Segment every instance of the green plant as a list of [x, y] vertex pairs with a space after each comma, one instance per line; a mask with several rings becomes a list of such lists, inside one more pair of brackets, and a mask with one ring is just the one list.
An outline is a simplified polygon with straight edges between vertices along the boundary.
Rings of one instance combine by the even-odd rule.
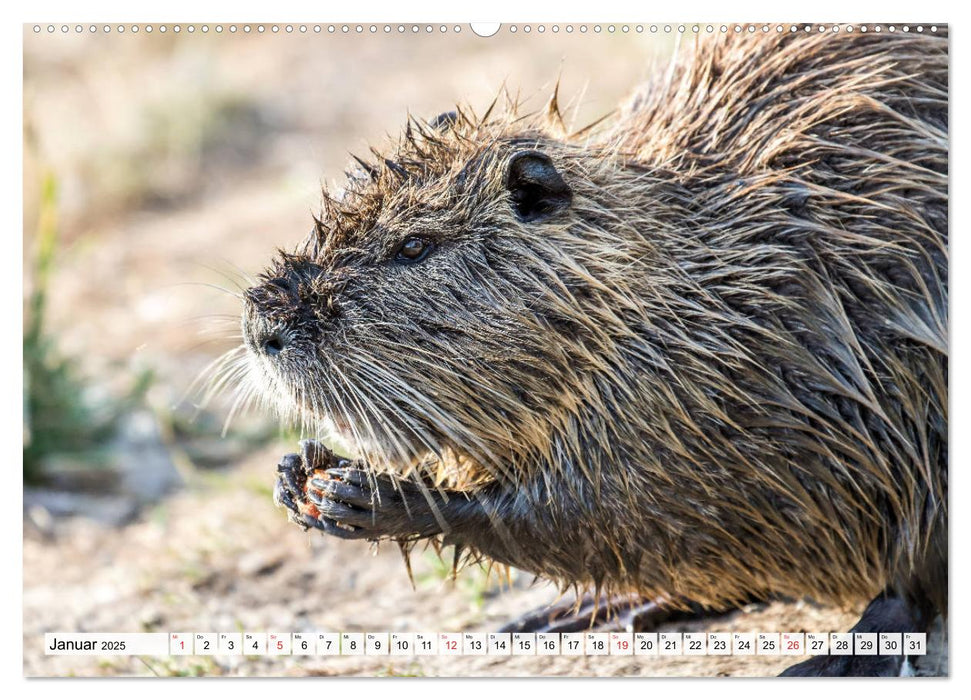
[[141, 373], [128, 393], [120, 399], [94, 402], [86, 396], [87, 382], [81, 373], [76, 359], [62, 354], [58, 349], [56, 339], [45, 327], [50, 282], [58, 239], [56, 178], [49, 174], [44, 179], [41, 190], [35, 255], [32, 262], [33, 290], [29, 300], [23, 341], [24, 385], [24, 428], [23, 475], [25, 483], [35, 483], [44, 479], [44, 460], [54, 453], [68, 453], [95, 464], [99, 452], [116, 429], [119, 417], [141, 403], [152, 378], [149, 372]]

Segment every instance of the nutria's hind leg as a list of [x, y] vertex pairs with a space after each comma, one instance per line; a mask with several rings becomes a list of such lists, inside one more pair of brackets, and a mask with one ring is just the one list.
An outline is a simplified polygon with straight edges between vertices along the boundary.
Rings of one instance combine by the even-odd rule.
[[588, 594], [577, 600], [555, 603], [532, 611], [501, 628], [500, 632], [571, 632], [591, 630], [600, 632], [611, 631], [649, 632], [666, 623], [719, 616], [732, 612], [736, 609], [711, 609], [689, 601], [682, 607], [676, 607], [654, 600], [641, 598], [600, 596], [599, 600]]
[[[874, 677], [893, 677], [902, 675], [906, 658], [902, 655], [893, 656], [881, 655], [853, 655], [843, 656], [830, 655], [816, 657], [787, 668], [780, 676], [847, 677], [867, 676]], [[902, 597], [888, 593], [880, 595], [869, 604], [858, 623], [849, 632], [881, 633], [901, 633], [922, 631], [917, 622], [917, 613]]]
[[597, 628], [608, 621], [610, 611], [632, 603], [628, 598], [612, 601], [602, 595], [598, 600], [588, 594], [577, 600], [559, 601], [533, 610], [499, 628], [499, 632], [542, 632], [553, 633], [582, 631]]

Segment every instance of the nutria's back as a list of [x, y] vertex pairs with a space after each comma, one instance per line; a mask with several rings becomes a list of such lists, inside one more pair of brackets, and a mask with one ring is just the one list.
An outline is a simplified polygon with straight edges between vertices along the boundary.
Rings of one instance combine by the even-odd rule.
[[278, 260], [249, 295], [243, 324], [257, 377], [282, 408], [327, 425], [373, 470], [411, 473], [424, 482], [477, 496], [490, 515], [488, 526], [441, 523], [452, 539], [478, 553], [560, 581], [719, 603], [775, 593], [837, 601], [870, 598], [889, 584], [946, 607], [947, 321], [947, 39], [928, 35], [786, 34], [702, 39], [665, 77], [642, 88], [609, 125], [569, 137], [553, 119], [459, 113], [437, 125], [415, 123], [392, 154], [353, 173], [343, 194], [330, 198], [306, 248]]
[[[697, 334], [707, 317], [721, 328], [701, 332], [726, 350], [713, 382], [747, 398], [727, 401], [733, 428], [718, 427], [735, 452], [755, 448], [745, 461], [784, 483], [782, 503], [765, 503], [778, 514], [779, 550], [789, 537], [795, 558], [832, 544], [853, 556], [847, 570], [869, 571], [875, 590], [885, 575], [896, 583], [933, 572], [922, 585], [946, 611], [947, 333], [948, 44], [945, 37], [872, 35], [753, 38], [704, 49], [672, 77], [665, 90], [642, 89], [628, 105], [629, 147], [645, 162], [673, 172], [693, 235], [672, 237], [669, 244], [687, 279], [698, 324], [679, 338], [688, 348], [704, 342]], [[821, 542], [786, 531], [784, 503], [788, 499], [819, 508]], [[733, 340], [745, 348], [739, 354], [730, 349]]]

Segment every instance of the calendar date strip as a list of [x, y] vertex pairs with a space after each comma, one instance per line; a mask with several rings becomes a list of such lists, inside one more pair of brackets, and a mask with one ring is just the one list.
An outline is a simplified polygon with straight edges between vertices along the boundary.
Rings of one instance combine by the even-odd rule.
[[566, 633], [504, 633], [448, 632], [426, 633], [372, 632], [312, 632], [290, 633], [258, 632], [165, 632], [159, 633], [46, 633], [44, 641], [46, 655], [93, 656], [673, 656], [764, 655], [801, 656], [826, 655], [926, 655], [926, 634], [920, 633], [663, 632], [657, 633], [588, 632]]

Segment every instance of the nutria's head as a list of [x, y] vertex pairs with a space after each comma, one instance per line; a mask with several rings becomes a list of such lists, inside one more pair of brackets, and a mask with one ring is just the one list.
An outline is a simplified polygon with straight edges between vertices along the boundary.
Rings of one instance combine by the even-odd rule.
[[582, 303], [600, 283], [590, 265], [611, 262], [612, 240], [601, 225], [592, 234], [590, 220], [602, 215], [590, 193], [599, 189], [597, 164], [608, 160], [551, 137], [540, 127], [509, 120], [487, 123], [458, 114], [432, 123], [412, 123], [394, 154], [373, 164], [360, 161], [341, 195], [328, 196], [309, 241], [295, 253], [282, 253], [247, 293], [242, 325], [255, 379], [282, 411], [294, 413], [337, 434], [350, 451], [367, 457], [374, 466], [399, 469], [446, 453], [487, 465], [507, 461], [510, 453], [542, 442], [560, 407], [573, 408], [578, 390], [567, 386], [595, 353], [584, 350], [584, 338], [593, 333]]

